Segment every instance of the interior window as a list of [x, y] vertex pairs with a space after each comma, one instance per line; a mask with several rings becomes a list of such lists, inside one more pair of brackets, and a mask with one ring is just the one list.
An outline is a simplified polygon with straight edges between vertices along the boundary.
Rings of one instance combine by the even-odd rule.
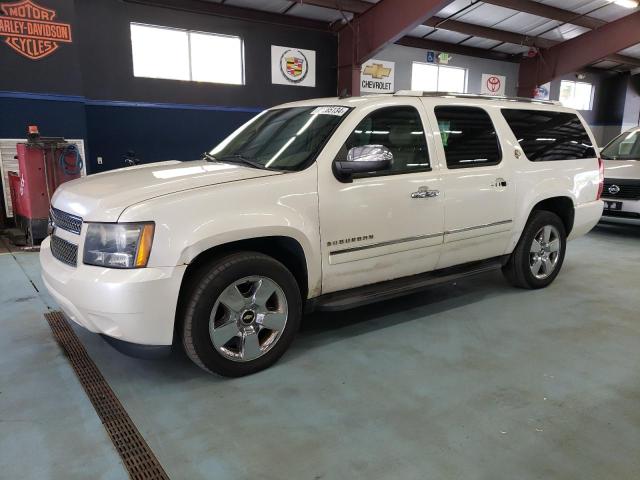
[[382, 145], [388, 148], [393, 154], [393, 163], [391, 169], [386, 172], [375, 172], [375, 175], [408, 173], [414, 171], [421, 171], [430, 170], [430, 163], [426, 138], [422, 122], [418, 112], [414, 107], [406, 106], [399, 107], [387, 107], [377, 110], [364, 118], [353, 131], [338, 155], [346, 160], [348, 150], [352, 148], [370, 145]]
[[435, 110], [448, 168], [465, 168], [498, 164], [501, 159], [501, 153], [494, 125], [486, 111], [480, 108], [473, 107], [437, 106]]
[[134, 77], [141, 77], [243, 85], [244, 81], [244, 51], [243, 42], [240, 37], [220, 34], [191, 31], [181, 29], [134, 23], [130, 23]]
[[585, 129], [577, 115], [563, 112], [540, 110], [503, 109], [502, 113], [527, 157], [531, 161], [573, 160], [572, 159], [592, 158], [596, 156], [592, 143]]

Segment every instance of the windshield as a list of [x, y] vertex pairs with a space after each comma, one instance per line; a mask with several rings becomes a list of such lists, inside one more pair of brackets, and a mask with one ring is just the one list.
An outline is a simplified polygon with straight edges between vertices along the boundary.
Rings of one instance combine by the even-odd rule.
[[220, 161], [244, 163], [259, 168], [292, 171], [296, 171], [306, 168], [315, 158], [322, 147], [348, 112], [350, 108], [338, 106], [309, 106], [268, 110], [255, 117], [237, 130], [210, 152], [206, 157]]
[[602, 150], [602, 158], [612, 160], [636, 160], [640, 159], [640, 130], [634, 130], [629, 132], [626, 132], [617, 137]]

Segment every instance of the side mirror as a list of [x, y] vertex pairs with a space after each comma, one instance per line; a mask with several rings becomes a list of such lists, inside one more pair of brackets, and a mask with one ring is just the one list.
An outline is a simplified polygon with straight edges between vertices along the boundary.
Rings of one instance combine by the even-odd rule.
[[335, 161], [333, 167], [335, 176], [342, 182], [350, 182], [355, 174], [383, 171], [390, 169], [393, 163], [393, 154], [388, 148], [382, 145], [365, 145], [367, 146], [353, 147], [348, 151], [346, 161]]

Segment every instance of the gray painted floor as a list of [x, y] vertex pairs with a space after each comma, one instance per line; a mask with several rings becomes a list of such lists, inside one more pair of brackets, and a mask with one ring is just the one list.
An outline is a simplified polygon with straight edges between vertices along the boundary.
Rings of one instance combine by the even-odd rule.
[[[294, 347], [274, 368], [250, 377], [230, 380], [209, 376], [191, 364], [180, 351], [162, 361], [144, 361], [124, 357], [95, 336], [77, 327], [76, 331], [172, 479], [512, 479], [640, 479], [640, 226], [600, 226], [586, 237], [571, 243], [563, 271], [551, 288], [533, 292], [513, 289], [496, 273], [437, 288], [418, 295], [339, 314], [308, 317]], [[127, 478], [95, 413], [51, 335], [42, 313], [55, 304], [41, 289], [36, 254], [0, 254], [0, 477], [44, 479]]]

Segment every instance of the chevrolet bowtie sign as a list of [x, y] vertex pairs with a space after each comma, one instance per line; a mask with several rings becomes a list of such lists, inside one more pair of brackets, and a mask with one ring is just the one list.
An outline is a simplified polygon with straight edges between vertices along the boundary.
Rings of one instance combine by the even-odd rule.
[[394, 79], [395, 63], [381, 60], [371, 59], [362, 65], [361, 76], [361, 92], [378, 93], [394, 93]]

